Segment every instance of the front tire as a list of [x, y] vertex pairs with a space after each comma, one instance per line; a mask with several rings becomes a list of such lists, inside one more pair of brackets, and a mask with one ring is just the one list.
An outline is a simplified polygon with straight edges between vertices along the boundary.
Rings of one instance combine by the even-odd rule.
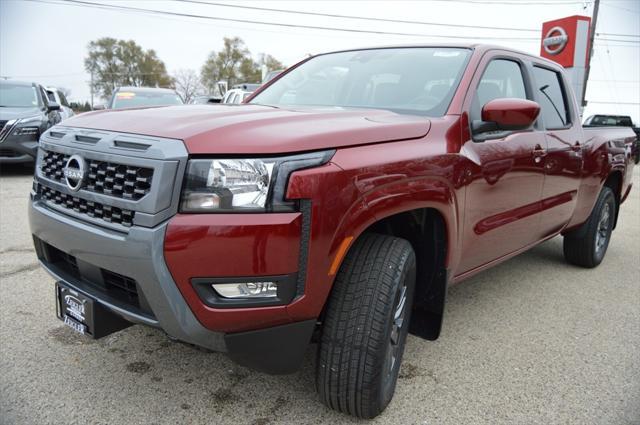
[[564, 255], [567, 262], [579, 266], [587, 268], [593, 268], [599, 265], [602, 261], [605, 255], [610, 241], [616, 214], [617, 205], [614, 193], [610, 188], [605, 186], [600, 193], [595, 205], [587, 221], [577, 229], [564, 235], [563, 247]]
[[364, 234], [356, 242], [347, 255], [336, 278], [328, 304], [320, 338], [316, 376], [316, 385], [321, 399], [329, 408], [362, 418], [373, 418], [385, 409], [394, 393], [408, 331], [416, 277], [416, 261], [414, 252], [409, 242], [399, 238], [375, 234]]

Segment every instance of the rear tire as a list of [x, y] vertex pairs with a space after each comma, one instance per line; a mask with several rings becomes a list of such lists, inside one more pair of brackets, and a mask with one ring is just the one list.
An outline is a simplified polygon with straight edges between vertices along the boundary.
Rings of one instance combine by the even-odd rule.
[[613, 192], [610, 188], [605, 186], [600, 193], [595, 205], [587, 221], [577, 229], [564, 235], [563, 247], [564, 255], [567, 262], [579, 266], [587, 268], [593, 268], [599, 265], [602, 261], [605, 255], [610, 241], [617, 210], [616, 200]]
[[373, 418], [385, 409], [394, 393], [407, 335], [415, 286], [416, 270], [415, 254], [409, 242], [399, 238], [375, 234], [364, 234], [355, 243], [347, 255], [336, 278], [328, 304], [321, 332], [316, 375], [316, 385], [321, 399], [329, 408], [362, 418]]

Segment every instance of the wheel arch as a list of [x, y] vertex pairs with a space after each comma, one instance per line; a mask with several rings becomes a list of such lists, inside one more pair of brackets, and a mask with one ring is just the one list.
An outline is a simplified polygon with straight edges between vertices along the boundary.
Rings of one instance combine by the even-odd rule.
[[[345, 215], [346, 219], [342, 222], [334, 236], [332, 247], [335, 265], [334, 269], [338, 270], [353, 243], [363, 234], [372, 232], [395, 236], [408, 240], [416, 253], [418, 263], [416, 294], [414, 301], [410, 332], [425, 339], [434, 340], [438, 338], [441, 330], [446, 291], [449, 280], [449, 269], [456, 260], [455, 255], [458, 230], [458, 218], [455, 194], [448, 184], [438, 179], [424, 179], [380, 188], [360, 199]], [[345, 248], [344, 241], [349, 242]]]
[[615, 198], [616, 203], [616, 207], [614, 223], [614, 229], [616, 228], [621, 201], [622, 194], [623, 174], [621, 170], [617, 169], [613, 169], [609, 174], [603, 184], [603, 187], [609, 187], [613, 191]]
[[438, 338], [441, 331], [449, 274], [446, 265], [446, 261], [449, 250], [446, 221], [444, 215], [438, 210], [434, 208], [420, 208], [397, 213], [386, 217], [371, 224], [362, 234], [369, 233], [378, 233], [398, 237], [406, 240], [411, 244], [416, 256], [416, 287], [412, 309], [413, 309], [409, 331], [415, 335], [430, 340], [434, 340]]

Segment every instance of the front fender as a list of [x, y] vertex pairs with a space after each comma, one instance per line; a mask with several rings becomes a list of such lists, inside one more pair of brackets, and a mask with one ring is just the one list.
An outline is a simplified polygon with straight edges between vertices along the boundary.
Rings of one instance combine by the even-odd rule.
[[459, 225], [457, 191], [463, 191], [463, 184], [456, 177], [465, 169], [458, 156], [449, 154], [429, 155], [429, 144], [422, 141], [409, 141], [383, 145], [370, 146], [339, 150], [329, 164], [293, 173], [289, 180], [287, 199], [310, 199], [312, 208], [311, 231], [305, 289], [304, 294], [289, 305], [287, 310], [293, 321], [305, 320], [319, 315], [330, 292], [335, 276], [344, 255], [352, 243], [375, 222], [398, 213], [419, 209], [432, 208], [440, 213], [446, 225], [448, 242], [447, 267], [454, 267], [458, 260], [456, 256], [458, 242], [457, 237]]

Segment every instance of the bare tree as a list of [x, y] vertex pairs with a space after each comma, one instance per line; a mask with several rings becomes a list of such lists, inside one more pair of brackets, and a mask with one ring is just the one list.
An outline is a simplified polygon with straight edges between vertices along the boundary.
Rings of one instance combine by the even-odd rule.
[[202, 86], [198, 75], [193, 69], [181, 69], [174, 72], [173, 76], [176, 91], [181, 95], [185, 103], [189, 103], [198, 93], [202, 91]]

